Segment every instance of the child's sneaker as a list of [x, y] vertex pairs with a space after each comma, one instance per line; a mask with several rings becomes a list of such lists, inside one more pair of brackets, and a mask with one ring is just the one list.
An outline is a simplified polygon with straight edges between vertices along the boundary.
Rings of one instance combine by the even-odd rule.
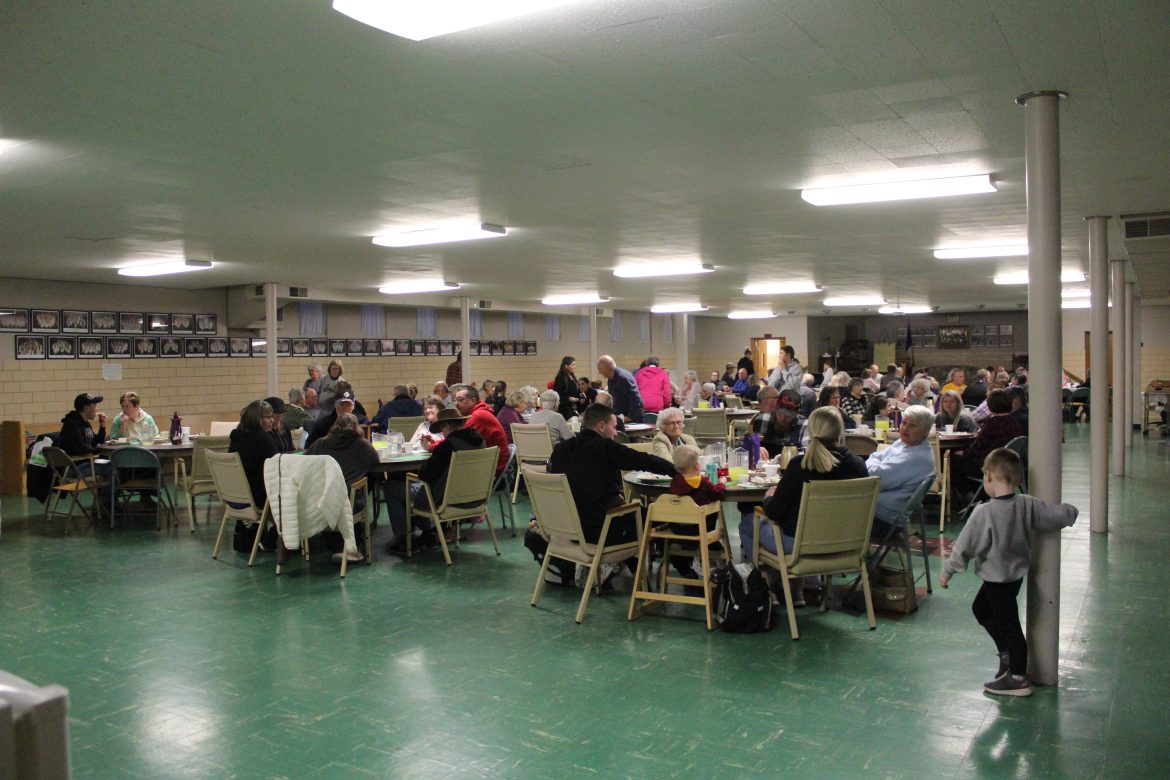
[[1031, 684], [1026, 676], [1016, 675], [1007, 673], [993, 681], [984, 684], [984, 691], [992, 695], [1013, 696], [1029, 696], [1033, 693]]
[[998, 654], [999, 665], [994, 679], [998, 680], [1008, 673], [1010, 668], [1009, 663], [1009, 654], [1005, 652]]

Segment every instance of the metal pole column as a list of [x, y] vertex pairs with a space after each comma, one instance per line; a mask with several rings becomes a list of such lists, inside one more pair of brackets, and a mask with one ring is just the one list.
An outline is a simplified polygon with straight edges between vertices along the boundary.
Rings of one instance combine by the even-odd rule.
[[1112, 260], [1111, 264], [1112, 272], [1112, 294], [1111, 327], [1113, 343], [1113, 359], [1111, 379], [1112, 399], [1112, 443], [1111, 472], [1113, 476], [1123, 476], [1125, 472], [1125, 429], [1129, 424], [1125, 414], [1126, 381], [1125, 336], [1127, 318], [1125, 310], [1125, 260]]
[[1136, 332], [1135, 282], [1126, 281], [1125, 290], [1125, 312], [1126, 320], [1125, 343], [1125, 376], [1126, 382], [1125, 391], [1125, 415], [1124, 438], [1126, 448], [1133, 448], [1133, 425], [1135, 418], [1134, 412], [1136, 408], [1135, 399], [1139, 381], [1136, 377], [1135, 368], [1137, 361], [1135, 356], [1138, 350]]
[[1090, 387], [1090, 435], [1091, 439], [1090, 530], [1095, 533], [1108, 533], [1109, 421], [1106, 411], [1108, 404], [1108, 320], [1109, 272], [1107, 230], [1108, 216], [1087, 217], [1089, 225], [1090, 299], [1090, 346], [1089, 363], [1095, 378]]
[[[1064, 92], [1049, 91], [1024, 94], [1016, 100], [1025, 110], [1026, 191], [1029, 247], [1028, 340], [1029, 362], [1029, 491], [1048, 502], [1061, 501], [1061, 406], [1061, 232], [1058, 106]], [[1027, 636], [1029, 648], [1029, 671], [1034, 682], [1043, 685], [1056, 685], [1058, 677], [1060, 554], [1060, 533], [1048, 533], [1037, 535], [1027, 583]]]
[[470, 361], [470, 322], [471, 300], [468, 296], [460, 297], [461, 333], [461, 355], [460, 359], [461, 369], [461, 376], [464, 383], [470, 383], [471, 372]]
[[673, 328], [673, 334], [676, 356], [675, 362], [676, 370], [676, 383], [681, 390], [683, 386], [685, 373], [688, 369], [689, 359], [688, 316], [687, 312], [670, 315], [674, 317]]
[[278, 396], [277, 335], [277, 306], [276, 283], [265, 283], [263, 287], [265, 301], [266, 381], [267, 393], [269, 397]]
[[[597, 370], [597, 362], [600, 356], [598, 344], [597, 314], [598, 310], [596, 306], [591, 306], [589, 310], [590, 361], [589, 366], [589, 371], [591, 375], [595, 375]], [[618, 316], [615, 311], [614, 316]]]

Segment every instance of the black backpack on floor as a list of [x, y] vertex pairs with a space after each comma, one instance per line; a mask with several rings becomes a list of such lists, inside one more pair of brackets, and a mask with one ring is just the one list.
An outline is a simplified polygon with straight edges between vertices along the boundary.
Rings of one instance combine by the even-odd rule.
[[713, 571], [712, 578], [715, 589], [715, 617], [722, 630], [732, 633], [753, 633], [770, 631], [772, 624], [772, 606], [770, 592], [766, 581], [759, 569], [749, 564], [730, 565], [726, 564]]

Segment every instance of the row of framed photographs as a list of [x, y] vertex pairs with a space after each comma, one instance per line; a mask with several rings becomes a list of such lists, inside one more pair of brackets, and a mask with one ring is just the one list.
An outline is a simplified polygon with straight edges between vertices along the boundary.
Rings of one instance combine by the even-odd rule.
[[56, 334], [192, 335], [215, 335], [217, 331], [217, 314], [136, 313], [132, 312], [0, 308], [0, 332]]
[[[246, 337], [218, 337], [62, 335], [23, 334], [15, 336], [15, 358], [20, 359], [73, 359], [142, 358], [261, 357], [267, 354], [266, 340]], [[276, 355], [300, 357], [373, 356], [453, 356], [455, 342], [447, 340], [377, 339], [330, 339], [278, 338]], [[536, 355], [536, 341], [471, 341], [472, 350], [479, 355]]]

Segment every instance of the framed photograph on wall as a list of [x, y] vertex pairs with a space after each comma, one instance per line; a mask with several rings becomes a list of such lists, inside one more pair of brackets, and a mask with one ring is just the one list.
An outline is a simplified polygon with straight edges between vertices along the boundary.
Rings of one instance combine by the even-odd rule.
[[485, 340], [481, 340], [479, 343], [478, 356], [490, 356], [492, 353], [492, 342]]
[[61, 315], [62, 333], [79, 333], [86, 334], [90, 332], [90, 315], [89, 311], [74, 310], [62, 310]]
[[332, 356], [346, 356], [346, 339], [328, 339], [329, 353]]
[[324, 338], [316, 338], [310, 339], [311, 355], [314, 357], [327, 357], [329, 354], [329, 340]]
[[291, 339], [287, 338], [277, 338], [277, 357], [286, 357], [290, 356], [291, 344]]
[[440, 355], [439, 344], [437, 340], [425, 340], [425, 354], [428, 356], [436, 356]]
[[994, 347], [999, 335], [999, 325], [984, 325], [984, 334], [986, 338], [986, 342]]
[[132, 347], [130, 338], [121, 336], [109, 336], [105, 338], [106, 344], [106, 354], [107, 358], [128, 358], [132, 356]]
[[975, 339], [982, 338], [985, 334], [985, 325], [973, 325], [971, 328], [972, 345], [975, 346]]
[[393, 339], [380, 339], [379, 342], [380, 354], [383, 356], [392, 356], [396, 355], [395, 340]]
[[76, 344], [74, 336], [48, 336], [47, 354], [50, 359], [74, 359], [76, 350]]
[[0, 311], [0, 331], [5, 332], [12, 332], [25, 333], [29, 331], [29, 314], [28, 309], [1, 308]]
[[147, 313], [146, 327], [147, 333], [163, 335], [162, 334], [170, 334], [170, 314]]
[[210, 357], [226, 357], [229, 353], [229, 346], [227, 337], [209, 337], [207, 340], [207, 355]]
[[504, 343], [501, 341], [491, 341], [490, 346], [491, 350], [490, 354], [494, 356], [502, 356], [504, 353]]
[[439, 351], [441, 356], [454, 356], [454, 342], [451, 340], [439, 340]]
[[[480, 342], [477, 340], [469, 340], [469, 354], [474, 356], [479, 354], [479, 346]], [[461, 343], [456, 342], [456, 348], [461, 350]]]
[[412, 344], [410, 339], [394, 339], [396, 354], [400, 356], [407, 356], [412, 354]]
[[249, 341], [250, 352], [252, 357], [264, 357], [267, 353], [267, 341], [263, 338], [250, 338]]
[[425, 355], [425, 340], [411, 340], [411, 350], [410, 354], [413, 356], [421, 356]]
[[1008, 347], [1010, 348], [1014, 346], [1014, 338], [1013, 334], [1009, 333], [1005, 335], [1002, 332], [1002, 326], [1001, 329], [1001, 334], [999, 338], [999, 347]]
[[925, 333], [924, 333], [921, 346], [925, 348], [936, 348], [937, 342], [935, 330], [931, 328], [927, 328]]
[[503, 354], [507, 356], [515, 354], [515, 346], [516, 342], [512, 341], [504, 341], [502, 347], [503, 345]]
[[132, 339], [133, 357], [146, 359], [158, 357], [158, 341], [156, 337], [140, 336]]
[[188, 314], [171, 314], [171, 333], [175, 335], [192, 335], [194, 332], [194, 315]]
[[118, 332], [124, 334], [144, 334], [145, 315], [141, 313], [124, 313], [119, 313], [118, 320]]
[[209, 335], [214, 336], [217, 332], [217, 314], [199, 314], [195, 316], [195, 333], [198, 335]]
[[95, 334], [114, 334], [118, 332], [118, 317], [116, 312], [108, 311], [92, 311], [90, 317], [91, 332]]
[[524, 344], [524, 354], [527, 355], [533, 356], [537, 355], [537, 342], [533, 341], [525, 341]]
[[363, 339], [363, 354], [367, 356], [376, 356], [380, 355], [380, 341], [377, 339]]
[[970, 345], [969, 327], [965, 326], [938, 326], [937, 331], [938, 349], [967, 349]]
[[1013, 335], [1013, 325], [1009, 324], [1004, 324], [999, 326], [999, 336], [1009, 335]]
[[309, 339], [305, 338], [293, 338], [290, 343], [290, 354], [295, 357], [307, 357], [311, 355], [311, 343]]
[[160, 357], [167, 358], [179, 358], [183, 356], [183, 341], [181, 337], [169, 336], [159, 338], [159, 349]]
[[20, 335], [14, 336], [14, 352], [16, 359], [20, 360], [29, 359], [44, 359], [45, 355], [45, 336]]
[[362, 356], [364, 353], [364, 340], [359, 338], [360, 339], [346, 339], [346, 356]]
[[251, 337], [229, 337], [229, 353], [231, 357], [251, 357], [252, 341]]
[[985, 337], [980, 333], [975, 333], [974, 330], [980, 326], [975, 326], [972, 331], [970, 346], [973, 348], [982, 348], [985, 343], [984, 341]]
[[60, 312], [56, 310], [31, 309], [31, 331], [34, 333], [60, 333]]
[[79, 358], [105, 358], [105, 341], [103, 337], [99, 336], [79, 336], [77, 339], [77, 352]]
[[207, 339], [203, 337], [187, 337], [183, 339], [184, 345], [184, 356], [190, 358], [195, 358], [206, 357], [207, 353]]

